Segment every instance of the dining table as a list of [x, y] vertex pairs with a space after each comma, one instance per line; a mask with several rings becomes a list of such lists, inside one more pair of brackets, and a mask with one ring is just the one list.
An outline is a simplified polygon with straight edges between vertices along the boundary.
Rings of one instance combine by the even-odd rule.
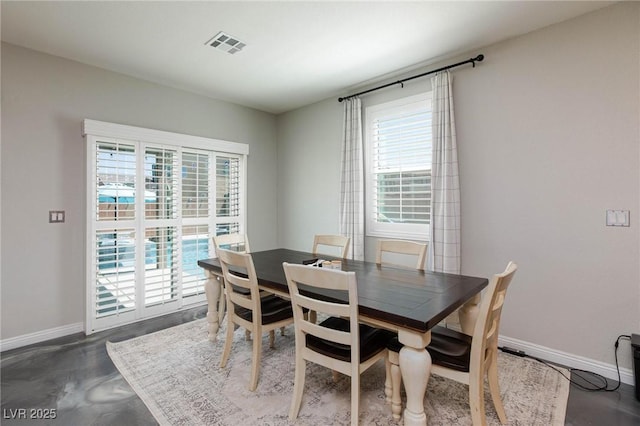
[[[399, 362], [406, 395], [406, 404], [403, 414], [404, 425], [427, 425], [427, 420], [424, 408], [424, 399], [431, 368], [431, 358], [426, 348], [431, 339], [431, 329], [458, 309], [463, 330], [472, 326], [478, 313], [480, 293], [488, 284], [487, 278], [435, 272], [382, 265], [367, 261], [346, 259], [294, 250], [280, 248], [251, 253], [260, 289], [288, 298], [288, 287], [282, 263], [306, 264], [316, 260], [339, 260], [340, 270], [356, 272], [359, 318], [361, 322], [397, 333], [399, 342], [404, 345], [399, 354]], [[219, 327], [224, 315], [223, 279], [221, 265], [217, 258], [199, 260], [198, 265], [204, 269], [207, 276], [205, 287], [208, 306], [207, 316], [209, 339], [215, 341]], [[336, 295], [327, 293], [326, 297], [340, 298]], [[386, 388], [387, 398], [390, 391]]]

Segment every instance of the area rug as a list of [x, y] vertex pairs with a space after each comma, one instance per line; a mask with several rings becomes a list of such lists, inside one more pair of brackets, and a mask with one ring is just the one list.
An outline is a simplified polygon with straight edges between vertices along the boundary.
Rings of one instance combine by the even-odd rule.
[[[116, 367], [149, 409], [160, 425], [226, 425], [233, 426], [256, 425], [345, 425], [350, 423], [350, 378], [341, 376], [335, 383], [329, 370], [311, 363], [307, 364], [305, 390], [298, 419], [293, 423], [287, 419], [293, 389], [295, 354], [293, 326], [286, 328], [284, 337], [276, 333], [275, 349], [269, 349], [268, 336], [264, 335], [260, 380], [255, 393], [248, 390], [251, 361], [251, 341], [245, 341], [244, 330], [236, 329], [231, 356], [224, 370], [219, 365], [225, 337], [223, 325], [216, 343], [208, 341], [206, 321], [202, 319], [122, 342], [115, 343], [107, 342], [107, 350]], [[499, 357], [499, 378], [506, 414], [511, 425], [563, 425], [570, 384], [555, 371], [533, 360], [501, 353]], [[471, 425], [467, 386], [433, 375], [429, 381], [425, 402], [428, 425]], [[385, 402], [384, 386], [385, 374], [384, 362], [380, 361], [361, 375], [360, 425], [388, 425], [396, 423], [392, 418], [390, 405]], [[487, 389], [486, 395], [487, 419], [489, 425], [500, 425]]]

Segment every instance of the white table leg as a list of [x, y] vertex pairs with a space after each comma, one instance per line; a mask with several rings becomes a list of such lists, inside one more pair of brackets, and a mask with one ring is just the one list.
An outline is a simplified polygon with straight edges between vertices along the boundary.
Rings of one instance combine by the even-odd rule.
[[401, 373], [405, 388], [407, 403], [404, 412], [404, 426], [426, 426], [427, 422], [426, 415], [424, 411], [424, 399], [427, 386], [430, 375], [432, 362], [429, 354], [425, 348], [429, 344], [431, 337], [430, 331], [424, 334], [406, 332], [401, 330], [399, 333], [399, 341], [404, 345], [399, 354], [399, 361]]
[[208, 270], [206, 270], [207, 281], [205, 283], [205, 290], [208, 306], [207, 318], [208, 324], [208, 332], [209, 340], [213, 342], [217, 340], [217, 334], [220, 324], [222, 313], [219, 313], [218, 307], [222, 294], [222, 287], [221, 278], [217, 275]]
[[468, 335], [472, 336], [474, 331], [475, 325], [479, 312], [479, 305], [481, 301], [481, 297], [479, 293], [466, 302], [458, 311], [459, 320], [462, 332]]

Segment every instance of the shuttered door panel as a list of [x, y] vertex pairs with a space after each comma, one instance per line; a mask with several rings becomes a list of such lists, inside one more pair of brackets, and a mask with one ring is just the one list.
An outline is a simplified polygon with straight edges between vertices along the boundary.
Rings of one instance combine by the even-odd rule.
[[182, 295], [186, 304], [203, 300], [204, 294], [204, 285], [206, 281], [206, 276], [203, 268], [199, 267], [197, 263], [198, 259], [205, 259], [211, 257], [209, 252], [211, 241], [208, 230], [209, 230], [209, 225], [196, 225], [192, 226], [184, 226], [182, 233], [182, 256], [183, 260], [182, 267]]
[[136, 308], [135, 263], [135, 229], [114, 229], [96, 232], [96, 245], [95, 249], [96, 257], [96, 282], [94, 306], [97, 318], [117, 317], [128, 312], [133, 312]]
[[[247, 146], [242, 144], [86, 120], [84, 128], [87, 144], [87, 275], [86, 334], [206, 302], [204, 270], [197, 265], [197, 260], [214, 257], [211, 236], [216, 232], [242, 232], [244, 227], [244, 193]], [[225, 155], [211, 148], [231, 151]], [[101, 136], [113, 132], [117, 137]]]
[[239, 167], [240, 163], [238, 158], [221, 156], [216, 156], [216, 196], [215, 200], [216, 216], [216, 235], [239, 233], [243, 233], [240, 226], [241, 220], [241, 212], [240, 171]]
[[178, 263], [178, 246], [177, 229], [174, 227], [160, 227], [156, 228], [147, 228], [145, 232], [147, 239], [151, 243], [146, 250], [144, 276], [144, 295], [145, 307], [164, 305], [170, 302], [175, 302], [178, 298], [179, 288]]
[[94, 188], [93, 204], [91, 209], [95, 222], [93, 237], [93, 258], [90, 269], [93, 276], [91, 294], [93, 316], [103, 324], [107, 325], [130, 321], [135, 316], [138, 305], [137, 301], [135, 272], [136, 248], [135, 215], [136, 189], [136, 146], [132, 141], [102, 140], [95, 143], [93, 151], [93, 179], [90, 181]]
[[184, 150], [182, 158], [182, 214], [183, 218], [197, 218], [206, 219], [209, 215], [209, 170], [210, 154], [205, 152], [192, 152]]
[[144, 160], [145, 209], [144, 230], [145, 235], [144, 248], [144, 305], [146, 311], [151, 311], [156, 314], [166, 310], [174, 310], [180, 295], [179, 233], [178, 206], [179, 189], [178, 184], [179, 156], [175, 149], [152, 146], [146, 146]]
[[97, 197], [97, 220], [104, 221], [131, 220], [135, 219], [135, 195], [136, 173], [136, 155], [135, 146], [127, 143], [111, 142], [99, 142], [96, 149], [97, 189], [96, 193]]
[[145, 219], [149, 221], [165, 219], [178, 219], [178, 155], [176, 150], [163, 148], [151, 147], [147, 147], [145, 151], [144, 166], [144, 181], [145, 189], [144, 193], [145, 215]]
[[211, 229], [212, 217], [214, 213], [211, 189], [214, 175], [213, 167], [215, 155], [208, 151], [192, 150], [184, 149], [182, 156], [182, 212], [183, 216], [182, 225], [182, 294], [184, 305], [193, 304], [205, 300], [205, 287], [206, 277], [203, 269], [197, 265], [197, 260], [212, 257], [211, 245], [209, 229]]

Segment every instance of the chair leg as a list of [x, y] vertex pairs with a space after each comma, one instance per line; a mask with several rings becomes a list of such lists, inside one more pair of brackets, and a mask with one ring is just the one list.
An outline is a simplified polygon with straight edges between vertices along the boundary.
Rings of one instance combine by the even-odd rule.
[[289, 418], [292, 422], [297, 418], [299, 411], [305, 382], [306, 360], [303, 359], [296, 354], [295, 374], [294, 379], [294, 388], [292, 401], [289, 414]]
[[269, 347], [272, 349], [276, 348], [275, 347], [275, 332], [274, 330], [270, 330], [269, 333]]
[[257, 387], [260, 369], [260, 364], [262, 341], [262, 333], [259, 327], [253, 330], [253, 340], [252, 367], [251, 378], [249, 388], [250, 391], [254, 391]]
[[486, 419], [484, 401], [484, 376], [483, 372], [479, 372], [471, 375], [469, 381], [469, 401], [471, 410], [472, 422], [473, 426], [486, 426]]
[[359, 408], [360, 386], [360, 374], [356, 374], [351, 376], [351, 426], [358, 426], [359, 420]]
[[247, 341], [251, 340], [251, 331], [247, 329], [245, 331], [245, 340]]
[[285, 328], [284, 326], [280, 328], [281, 334], [281, 336], [284, 336], [285, 334]]
[[339, 378], [339, 373], [337, 371], [333, 370], [332, 371], [332, 378], [334, 383], [338, 382]]
[[392, 413], [394, 420], [398, 421], [401, 419], [402, 405], [401, 395], [402, 383], [402, 378], [399, 363], [399, 353], [391, 351], [389, 351], [388, 358], [390, 366], [391, 388], [391, 403]]
[[218, 279], [220, 280], [222, 289], [220, 297], [218, 304], [218, 323], [221, 324], [224, 318], [225, 313], [226, 295], [226, 291], [224, 286], [224, 282], [223, 278], [219, 277]]
[[226, 365], [230, 354], [234, 331], [234, 324], [232, 320], [233, 312], [234, 311], [230, 311], [227, 316], [227, 329], [224, 350], [223, 348], [223, 353], [220, 365], [221, 368], [224, 368]]
[[317, 321], [317, 315], [316, 311], [312, 311], [312, 310], [308, 312], [309, 323], [310, 322], [315, 324]]
[[493, 403], [497, 414], [499, 419], [502, 424], [507, 424], [507, 419], [503, 404], [501, 398], [498, 379], [497, 358], [497, 352], [494, 351], [491, 356], [490, 360], [491, 359], [488, 370], [488, 377], [489, 387]]
[[393, 387], [392, 389], [391, 374], [391, 365], [388, 355], [385, 359], [385, 400], [387, 403], [391, 403], [392, 393]]

